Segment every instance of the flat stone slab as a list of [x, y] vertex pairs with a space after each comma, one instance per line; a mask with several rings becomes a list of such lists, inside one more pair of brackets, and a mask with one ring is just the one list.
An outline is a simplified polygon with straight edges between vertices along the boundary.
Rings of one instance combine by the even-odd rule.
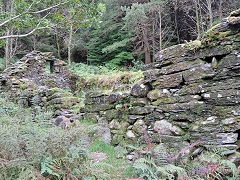
[[98, 152], [94, 152], [89, 154], [89, 159], [93, 161], [94, 162], [100, 162], [106, 159], [107, 157], [108, 159], [108, 155], [106, 153]]

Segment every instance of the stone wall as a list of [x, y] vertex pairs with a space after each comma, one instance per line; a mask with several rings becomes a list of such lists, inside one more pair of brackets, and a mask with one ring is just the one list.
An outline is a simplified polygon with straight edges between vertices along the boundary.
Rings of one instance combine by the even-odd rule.
[[214, 27], [205, 34], [202, 39], [170, 47], [159, 52], [155, 56], [156, 62], [144, 67], [144, 78], [141, 83], [137, 84], [132, 87], [131, 92], [115, 92], [107, 91], [89, 92], [86, 97], [85, 106], [81, 111], [85, 114], [85, 119], [91, 119], [100, 123], [105, 123], [111, 130], [113, 144], [118, 144], [124, 139], [130, 142], [134, 142], [141, 137], [151, 137], [151, 141], [156, 142], [165, 142], [170, 146], [177, 147], [181, 147], [197, 141], [201, 141], [208, 145], [212, 145], [229, 148], [233, 152], [239, 149], [240, 135], [240, 16], [240, 10], [237, 10], [220, 24]]
[[[76, 86], [76, 81], [78, 77], [70, 72], [67, 68], [65, 62], [57, 59], [49, 52], [45, 53], [36, 51], [34, 51], [25, 56], [20, 60], [13, 65], [2, 72], [0, 76], [0, 80], [1, 84], [12, 89], [14, 87], [11, 85], [16, 85], [16, 82], [14, 83], [15, 78], [19, 79], [26, 80], [39, 86], [47, 86], [48, 88], [52, 88], [56, 87], [70, 90], [74, 93]], [[48, 67], [48, 73], [46, 70]], [[2, 85], [1, 88], [5, 88]], [[16, 86], [17, 89], [20, 86]]]
[[76, 87], [76, 83], [78, 76], [68, 71], [67, 67], [65, 62], [57, 59], [50, 53], [46, 53], [35, 51], [28, 54], [10, 67], [3, 71], [0, 75], [0, 92], [6, 92], [10, 99], [26, 107], [39, 107], [44, 111], [53, 110], [56, 117], [61, 116], [61, 117], [65, 116], [67, 118], [72, 121], [76, 118], [77, 113], [73, 113], [75, 109], [79, 109], [78, 105], [80, 101], [79, 97], [75, 97], [73, 93]]
[[[144, 67], [144, 79], [132, 87], [130, 92], [96, 91], [87, 93], [84, 107], [79, 106], [80, 99], [73, 94], [76, 88], [77, 76], [69, 72], [64, 62], [53, 57], [51, 53], [33, 52], [29, 54], [0, 74], [0, 92], [6, 92], [12, 100], [26, 107], [39, 107], [46, 111], [50, 109], [54, 111], [57, 125], [64, 121], [74, 121], [82, 117], [88, 120], [92, 120], [110, 128], [112, 137], [112, 144], [118, 145], [123, 139], [133, 144], [140, 139], [150, 142], [164, 142], [170, 146], [180, 148], [196, 141], [201, 141], [208, 145], [230, 148], [233, 152], [239, 149], [240, 139], [240, 47], [240, 10], [236, 10], [220, 24], [214, 27], [205, 34], [202, 39], [170, 47], [159, 52], [155, 56], [156, 62]], [[49, 72], [44, 71], [49, 62]]]

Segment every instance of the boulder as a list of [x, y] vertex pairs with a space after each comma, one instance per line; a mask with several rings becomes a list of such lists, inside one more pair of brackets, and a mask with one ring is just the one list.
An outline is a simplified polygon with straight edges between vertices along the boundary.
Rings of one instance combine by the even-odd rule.
[[64, 116], [58, 116], [55, 120], [55, 125], [58, 126], [62, 127], [63, 128], [67, 128], [71, 126], [71, 122], [70, 119]]
[[133, 129], [134, 132], [139, 135], [146, 131], [147, 129], [147, 127], [144, 121], [142, 120], [137, 120], [134, 124], [132, 129]]
[[109, 123], [109, 128], [112, 130], [120, 130], [121, 126], [119, 122], [115, 119], [113, 120]]
[[232, 154], [227, 158], [232, 162], [238, 167], [240, 166], [240, 153], [238, 152], [236, 152]]
[[166, 75], [162, 76], [152, 83], [152, 84], [155, 89], [159, 89], [174, 88], [178, 87], [183, 81], [183, 78], [182, 73], [175, 73], [177, 74]]
[[143, 115], [148, 114], [154, 111], [154, 107], [152, 106], [147, 106], [143, 107], [134, 107], [131, 109], [129, 114], [132, 115]]
[[89, 128], [91, 131], [91, 133], [93, 137], [94, 138], [100, 141], [103, 141], [109, 144], [110, 144], [112, 140], [111, 135], [110, 129], [109, 128], [105, 126], [100, 124], [96, 124], [96, 125], [89, 126]]
[[120, 124], [120, 131], [125, 132], [126, 132], [128, 128], [130, 125], [128, 122], [122, 121]]
[[152, 101], [154, 101], [158, 99], [159, 98], [163, 98], [170, 97], [171, 94], [168, 89], [155, 89], [151, 91], [147, 94], [147, 97]]
[[135, 97], [146, 97], [148, 92], [149, 92], [150, 88], [146, 85], [142, 84], [136, 84], [132, 87], [131, 91], [131, 95], [133, 95]]
[[136, 136], [133, 132], [132, 130], [128, 130], [126, 134], [126, 137], [130, 139], [132, 139], [136, 138]]
[[163, 135], [182, 135], [183, 133], [183, 132], [179, 127], [175, 126], [169, 122], [165, 120], [160, 120], [162, 121], [156, 121], [154, 124], [154, 131], [155, 131], [160, 134]]
[[130, 104], [133, 106], [142, 106], [142, 107], [147, 105], [149, 101], [147, 98], [131, 98], [130, 100]]
[[113, 134], [112, 139], [112, 144], [117, 145], [122, 141], [123, 141], [124, 137], [123, 135], [119, 134]]

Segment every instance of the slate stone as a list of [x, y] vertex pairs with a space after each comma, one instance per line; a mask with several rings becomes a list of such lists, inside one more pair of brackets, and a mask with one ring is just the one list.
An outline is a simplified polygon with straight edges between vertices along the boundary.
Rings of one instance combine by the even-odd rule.
[[150, 89], [147, 85], [141, 84], [136, 84], [132, 87], [131, 91], [131, 95], [133, 95], [135, 97], [146, 97], [146, 96]]

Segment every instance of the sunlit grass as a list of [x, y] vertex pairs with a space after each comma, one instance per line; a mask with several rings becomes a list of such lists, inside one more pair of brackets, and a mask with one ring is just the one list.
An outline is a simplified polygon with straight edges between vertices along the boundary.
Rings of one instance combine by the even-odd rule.
[[82, 78], [78, 83], [79, 84], [81, 88], [91, 89], [98, 90], [109, 90], [122, 91], [129, 90], [132, 84], [134, 84], [143, 78], [143, 73], [141, 70], [131, 69], [124, 69], [118, 70], [108, 69], [107, 67], [103, 66], [91, 66], [81, 63], [73, 63], [73, 64], [69, 70], [78, 75]]

